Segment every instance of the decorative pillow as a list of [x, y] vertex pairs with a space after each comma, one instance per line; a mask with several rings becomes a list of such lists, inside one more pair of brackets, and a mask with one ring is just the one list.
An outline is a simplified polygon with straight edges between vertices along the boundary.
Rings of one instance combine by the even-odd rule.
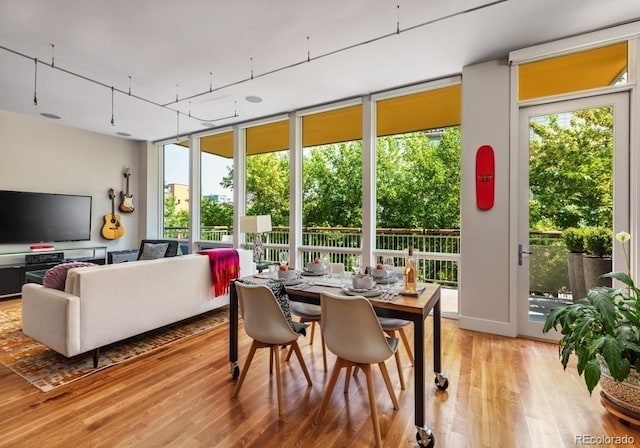
[[156, 259], [164, 257], [168, 247], [168, 243], [144, 243], [143, 251], [139, 259], [140, 260], [149, 260]]
[[83, 267], [98, 266], [98, 264], [86, 262], [69, 262], [60, 264], [48, 269], [43, 278], [43, 286], [49, 288], [65, 291], [65, 284], [68, 270], [74, 268]]

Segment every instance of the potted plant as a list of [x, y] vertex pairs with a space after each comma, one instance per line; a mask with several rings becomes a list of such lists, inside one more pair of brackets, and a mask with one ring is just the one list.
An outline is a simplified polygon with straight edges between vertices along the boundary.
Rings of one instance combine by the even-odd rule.
[[589, 290], [596, 286], [611, 286], [611, 279], [602, 275], [612, 271], [612, 251], [613, 237], [611, 229], [603, 227], [591, 227], [586, 230], [584, 236], [586, 253], [583, 257], [583, 268], [585, 284], [586, 289]]
[[582, 228], [571, 227], [564, 230], [562, 236], [566, 247], [568, 251], [567, 260], [569, 279], [569, 285], [572, 295], [573, 301], [586, 297], [587, 290], [585, 285], [583, 265], [583, 255], [585, 251], [585, 230]]
[[[584, 375], [584, 380], [590, 394], [600, 381], [604, 405], [613, 404], [616, 409], [624, 414], [625, 410], [637, 415], [640, 411], [640, 376], [637, 372], [640, 368], [640, 290], [636, 287], [630, 274], [622, 272], [611, 272], [604, 275], [609, 279], [615, 279], [623, 284], [624, 288], [615, 288], [607, 286], [597, 286], [589, 290], [586, 298], [568, 306], [553, 309], [546, 318], [543, 333], [559, 327], [562, 335], [559, 344], [559, 357], [565, 370], [571, 354], [577, 357], [577, 369], [580, 376]], [[616, 240], [622, 244], [627, 266], [629, 266], [626, 244], [630, 239], [630, 235], [624, 231], [616, 234]]]

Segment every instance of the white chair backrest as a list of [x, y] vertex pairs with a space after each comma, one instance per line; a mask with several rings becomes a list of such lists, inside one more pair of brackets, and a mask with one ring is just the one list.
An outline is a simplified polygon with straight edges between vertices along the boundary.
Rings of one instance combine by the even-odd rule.
[[299, 337], [299, 334], [294, 332], [289, 325], [282, 310], [276, 300], [272, 291], [266, 285], [248, 285], [237, 282], [235, 284], [240, 306], [240, 310], [243, 316], [245, 332], [253, 339], [268, 344], [283, 344], [291, 342]]
[[343, 263], [330, 263], [328, 270], [330, 274], [341, 274], [346, 271]]
[[326, 345], [332, 353], [346, 360], [361, 363], [377, 363], [386, 360], [394, 353], [389, 345], [371, 304], [366, 298], [358, 296], [353, 297], [336, 295], [324, 292], [321, 296], [321, 326]]

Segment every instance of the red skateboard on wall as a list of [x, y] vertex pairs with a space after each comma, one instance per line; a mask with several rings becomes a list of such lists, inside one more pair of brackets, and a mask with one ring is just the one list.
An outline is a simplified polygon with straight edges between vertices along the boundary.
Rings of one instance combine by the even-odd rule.
[[495, 186], [495, 161], [493, 148], [488, 145], [483, 145], [477, 150], [476, 157], [475, 173], [476, 177], [476, 198], [477, 208], [481, 210], [489, 210], [494, 206]]

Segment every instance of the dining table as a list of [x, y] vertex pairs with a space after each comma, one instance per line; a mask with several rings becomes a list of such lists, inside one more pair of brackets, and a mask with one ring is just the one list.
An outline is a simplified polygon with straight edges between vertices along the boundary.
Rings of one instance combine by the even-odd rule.
[[[376, 290], [362, 296], [367, 296], [378, 316], [407, 320], [413, 322], [414, 366], [414, 395], [416, 438], [419, 447], [433, 447], [435, 443], [434, 435], [425, 422], [425, 384], [426, 379], [425, 364], [425, 320], [431, 313], [433, 317], [433, 369], [435, 376], [435, 387], [441, 390], [446, 390], [448, 386], [448, 379], [441, 371], [441, 286], [434, 283], [419, 283], [416, 293], [410, 295], [402, 291], [402, 285], [383, 285]], [[342, 280], [303, 276], [301, 282], [285, 281], [285, 286], [290, 300], [300, 302], [319, 305], [322, 292], [346, 295], [354, 295], [351, 288], [342, 284]], [[229, 334], [229, 358], [232, 378], [237, 379], [240, 374], [240, 366], [238, 360], [238, 330], [239, 310], [237, 293], [234, 280], [230, 283]], [[238, 279], [252, 283], [267, 283], [269, 279], [268, 275], [258, 274]]]

